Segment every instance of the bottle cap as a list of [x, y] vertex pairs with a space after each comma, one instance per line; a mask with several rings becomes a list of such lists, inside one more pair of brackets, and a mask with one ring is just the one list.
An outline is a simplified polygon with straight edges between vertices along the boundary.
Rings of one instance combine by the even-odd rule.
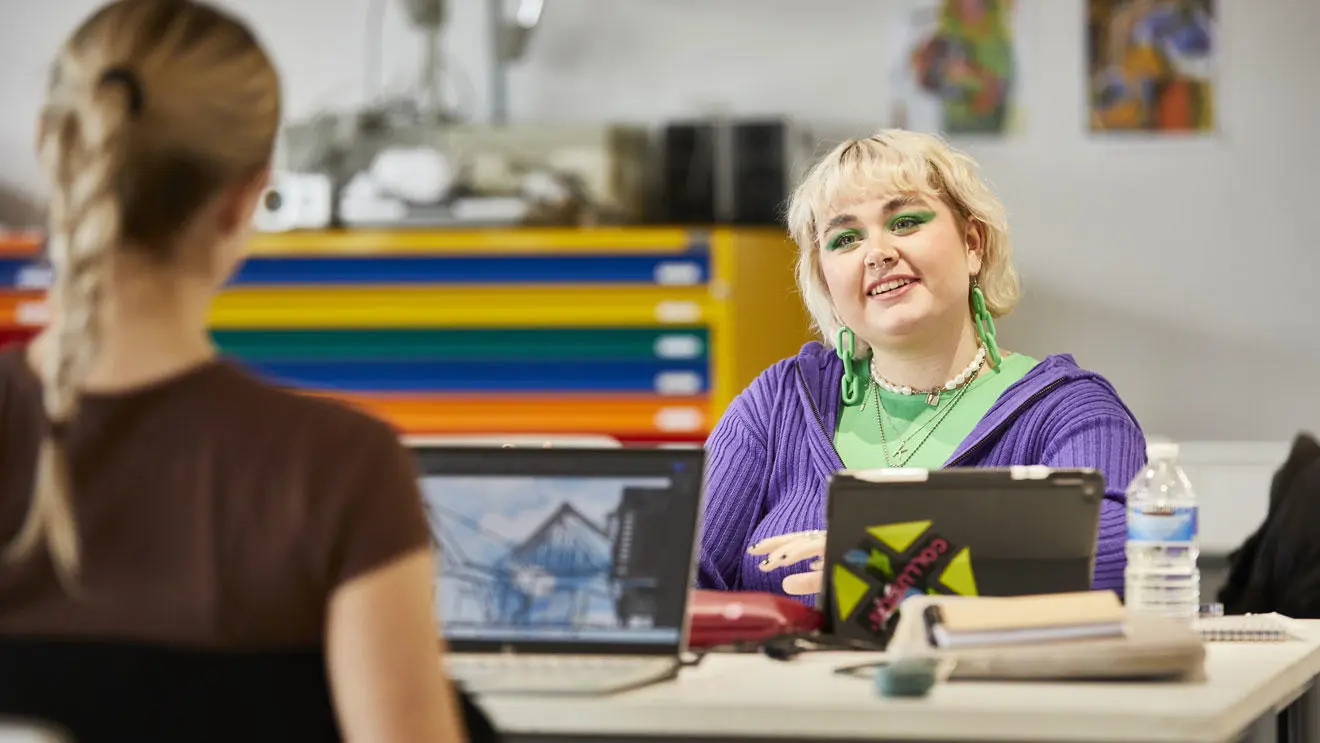
[[1148, 460], [1153, 461], [1157, 460], [1176, 459], [1179, 454], [1179, 446], [1177, 443], [1168, 441], [1154, 441], [1148, 443], [1146, 452]]
[[876, 688], [880, 696], [888, 698], [901, 697], [924, 697], [929, 693], [938, 681], [938, 661], [932, 658], [903, 658], [890, 661], [879, 666], [875, 679]]

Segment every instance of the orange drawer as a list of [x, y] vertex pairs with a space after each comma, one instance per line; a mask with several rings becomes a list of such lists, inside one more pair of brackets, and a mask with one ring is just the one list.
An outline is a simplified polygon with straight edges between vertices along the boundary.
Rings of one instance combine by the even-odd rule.
[[46, 309], [44, 301], [44, 292], [18, 291], [5, 291], [0, 293], [0, 327], [38, 327], [44, 325], [46, 321]]
[[623, 439], [655, 438], [689, 440], [706, 436], [709, 426], [709, 403], [705, 396], [690, 397], [587, 395], [577, 396], [465, 395], [461, 396], [365, 394], [355, 395], [309, 392], [316, 395], [343, 400], [389, 421], [407, 435], [484, 435], [534, 432], [548, 434], [608, 434]]

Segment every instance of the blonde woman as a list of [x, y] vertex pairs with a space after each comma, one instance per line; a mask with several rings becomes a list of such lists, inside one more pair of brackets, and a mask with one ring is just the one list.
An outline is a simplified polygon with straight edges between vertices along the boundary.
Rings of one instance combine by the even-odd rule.
[[255, 207], [263, 191], [280, 116], [279, 78], [268, 56], [244, 24], [208, 5], [188, 0], [126, 0], [104, 6], [80, 26], [57, 55], [39, 125], [39, 154], [52, 183], [49, 252], [56, 278], [49, 295], [53, 321], [30, 345], [0, 353], [0, 537], [7, 546], [0, 564], [0, 716], [57, 724], [78, 741], [465, 741], [459, 701], [445, 678], [432, 606], [432, 555], [411, 459], [389, 426], [344, 407], [275, 389], [216, 356], [205, 323], [213, 295], [239, 263]]
[[1123, 491], [1145, 460], [1144, 434], [1109, 382], [1063, 355], [1036, 359], [999, 347], [993, 320], [1010, 312], [1020, 297], [1004, 208], [982, 179], [974, 161], [933, 136], [894, 129], [842, 143], [815, 165], [790, 199], [788, 226], [799, 247], [799, 288], [822, 339], [768, 369], [733, 402], [709, 438], [707, 500], [697, 585], [704, 588], [777, 591], [806, 597], [819, 591], [826, 484], [833, 473], [842, 468], [913, 467], [997, 467], [1034, 464], [1100, 469], [1109, 484], [1102, 508], [1094, 587], [1121, 590], [1124, 564], [1125, 510]]

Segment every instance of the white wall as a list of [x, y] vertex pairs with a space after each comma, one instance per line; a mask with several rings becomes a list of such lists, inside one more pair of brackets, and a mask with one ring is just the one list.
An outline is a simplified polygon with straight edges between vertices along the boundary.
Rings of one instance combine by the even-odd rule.
[[1290, 448], [1287, 442], [1190, 442], [1181, 446], [1180, 461], [1193, 485], [1201, 507], [1199, 517], [1199, 535], [1202, 551], [1208, 554], [1227, 555], [1261, 525], [1267, 512], [1269, 489], [1274, 473], [1286, 459]]
[[[1320, 4], [1313, 0], [1222, 1], [1221, 135], [1201, 140], [1096, 141], [1083, 132], [1083, 0], [1023, 0], [1021, 60], [1029, 72], [1024, 132], [1013, 140], [964, 143], [981, 161], [1011, 210], [1028, 298], [999, 334], [1014, 348], [1037, 355], [1066, 350], [1112, 378], [1149, 430], [1187, 440], [1285, 440], [1298, 428], [1320, 428], [1320, 333], [1311, 332], [1312, 286], [1320, 279], [1320, 253], [1309, 244], [1320, 196], [1312, 175], [1320, 170], [1320, 146], [1313, 132], [1320, 115], [1320, 87], [1306, 81], [1320, 60]], [[545, 23], [511, 85], [515, 120], [656, 120], [719, 110], [737, 113], [787, 113], [810, 123], [825, 137], [864, 132], [886, 122], [887, 48], [894, 3], [853, 0], [547, 0]], [[230, 0], [226, 4], [252, 18], [280, 59], [294, 116], [325, 105], [350, 106], [363, 97], [363, 59], [371, 0]], [[24, 3], [22, 22], [0, 23], [0, 89], [7, 107], [0, 121], [0, 180], [30, 193], [39, 181], [29, 147], [46, 61], [64, 33], [96, 3], [89, 0], [52, 0], [39, 4]], [[478, 114], [486, 112], [484, 14], [482, 0], [451, 0], [450, 52], [471, 81], [454, 87]], [[414, 38], [391, 0], [385, 17], [387, 66], [396, 79], [411, 73]], [[17, 20], [18, 0], [0, 0], [0, 18]]]

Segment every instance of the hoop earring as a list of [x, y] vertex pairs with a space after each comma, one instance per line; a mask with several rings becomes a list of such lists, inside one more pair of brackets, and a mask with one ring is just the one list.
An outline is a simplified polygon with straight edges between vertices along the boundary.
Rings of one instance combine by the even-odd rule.
[[1002, 359], [996, 341], [996, 333], [993, 318], [986, 306], [984, 295], [977, 279], [973, 276], [970, 295], [972, 310], [972, 314], [978, 336], [987, 353], [987, 358], [991, 368], [998, 372]]
[[841, 379], [841, 395], [843, 403], [848, 406], [856, 405], [863, 401], [865, 391], [861, 378], [856, 372], [854, 365], [854, 357], [856, 341], [855, 334], [845, 326], [841, 326], [838, 331], [836, 337], [836, 353], [843, 363], [843, 373]]

